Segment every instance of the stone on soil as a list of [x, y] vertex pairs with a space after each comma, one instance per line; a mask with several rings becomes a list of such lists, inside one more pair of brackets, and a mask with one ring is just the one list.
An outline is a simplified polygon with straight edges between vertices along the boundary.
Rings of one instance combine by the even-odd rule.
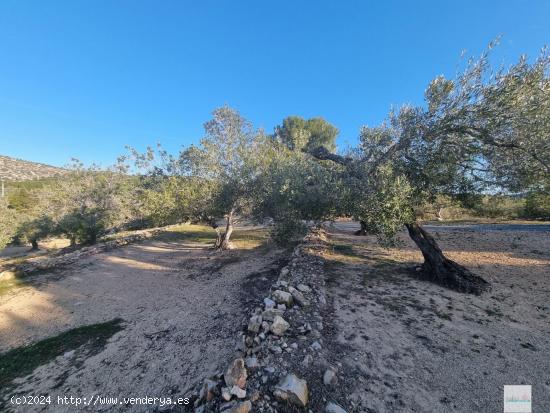
[[290, 326], [290, 324], [281, 317], [279, 316], [275, 316], [275, 317], [272, 324], [270, 328], [273, 333], [279, 336], [285, 335], [284, 334]]
[[299, 378], [293, 374], [289, 374], [283, 378], [275, 388], [274, 395], [281, 400], [286, 401], [299, 407], [305, 407], [308, 402], [308, 391], [307, 382]]
[[235, 385], [240, 388], [244, 388], [246, 384], [247, 375], [247, 371], [245, 367], [245, 361], [241, 358], [236, 358], [230, 365], [224, 375], [224, 379], [227, 386], [231, 388]]
[[293, 303], [293, 298], [291, 294], [287, 292], [280, 290], [275, 290], [272, 294], [273, 300], [279, 304], [284, 304], [288, 307], [291, 307]]

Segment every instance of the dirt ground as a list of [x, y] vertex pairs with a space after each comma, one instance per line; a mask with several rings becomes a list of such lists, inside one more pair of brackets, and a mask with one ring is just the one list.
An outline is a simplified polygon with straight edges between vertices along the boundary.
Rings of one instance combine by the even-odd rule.
[[332, 228], [330, 238], [333, 250], [326, 258], [326, 272], [329, 301], [333, 308], [331, 347], [339, 350], [339, 357], [345, 366], [346, 385], [357, 412], [503, 412], [503, 384], [532, 384], [533, 412], [550, 411], [550, 253], [550, 232], [506, 231], [474, 231], [461, 228], [431, 229], [445, 252], [452, 259], [466, 266], [492, 283], [492, 292], [480, 296], [466, 295], [447, 290], [415, 276], [414, 265], [422, 262], [421, 255], [408, 238], [402, 235], [402, 247], [388, 249], [380, 248], [373, 237], [350, 236], [350, 229], [356, 229], [357, 224], [343, 223]]
[[[7, 395], [48, 394], [53, 397], [93, 395], [127, 397], [187, 397], [193, 385], [223, 368], [236, 349], [237, 333], [250, 306], [264, 296], [274, 278], [284, 256], [280, 250], [261, 248], [229, 251], [221, 253], [212, 251], [202, 243], [163, 239], [147, 241], [83, 259], [78, 265], [53, 274], [41, 275], [26, 286], [0, 296], [0, 352], [48, 337], [78, 326], [103, 322], [119, 317], [124, 320], [124, 329], [113, 336], [100, 352], [91, 352], [84, 348], [72, 351], [37, 369], [31, 375], [16, 380], [17, 386]], [[123, 407], [93, 406], [76, 409], [70, 406], [27, 406], [16, 409], [8, 404], [8, 409], [25, 412], [41, 411], [54, 412], [129, 410]], [[151, 406], [135, 407], [130, 411], [152, 411]]]

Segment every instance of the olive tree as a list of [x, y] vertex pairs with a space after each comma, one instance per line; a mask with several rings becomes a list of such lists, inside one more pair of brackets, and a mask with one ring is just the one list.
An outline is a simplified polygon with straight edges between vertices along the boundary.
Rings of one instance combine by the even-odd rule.
[[283, 120], [282, 124], [275, 127], [275, 132], [273, 137], [291, 150], [301, 151], [305, 151], [322, 146], [331, 151], [336, 151], [336, 144], [335, 140], [339, 133], [338, 129], [322, 118], [318, 118], [304, 119], [298, 116], [289, 116]]
[[326, 165], [322, 165], [304, 152], [292, 150], [278, 140], [265, 139], [254, 161], [255, 172], [253, 212], [257, 220], [268, 218], [272, 219], [274, 223], [271, 233], [273, 239], [278, 243], [284, 245], [293, 238], [303, 233], [306, 221], [318, 222], [333, 219], [341, 214], [340, 202], [345, 196], [340, 190], [346, 188], [340, 183], [341, 177], [336, 168]]
[[[548, 138], [550, 97], [548, 53], [544, 49], [538, 59], [531, 65], [525, 57], [509, 68], [491, 72], [487, 53], [476, 61], [470, 60], [465, 71], [452, 80], [439, 77], [432, 81], [426, 92], [426, 105], [421, 107], [405, 106], [389, 115], [387, 121], [379, 127], [361, 129], [360, 144], [354, 156], [347, 157], [332, 153], [322, 146], [310, 151], [316, 158], [336, 162], [346, 167], [347, 173], [361, 188], [357, 193], [360, 201], [351, 207], [360, 219], [378, 222], [377, 232], [387, 230], [389, 236], [403, 223], [424, 257], [423, 272], [436, 282], [464, 292], [480, 293], [490, 287], [486, 281], [444, 255], [434, 239], [415, 219], [413, 212], [415, 207], [440, 194], [478, 193], [488, 189], [502, 188], [514, 191], [536, 188], [548, 188], [550, 151]], [[382, 210], [361, 211], [362, 199], [368, 204], [382, 188], [396, 185], [399, 180], [411, 188], [404, 193], [399, 192], [399, 202], [393, 204], [397, 213], [384, 220]], [[392, 172], [379, 174], [388, 167]]]
[[[235, 225], [240, 218], [251, 213], [251, 205], [253, 186], [252, 184], [255, 178], [254, 159], [258, 154], [262, 134], [254, 129], [251, 124], [236, 111], [227, 106], [214, 110], [212, 119], [204, 123], [205, 135], [198, 145], [192, 145], [181, 152], [178, 161], [178, 165], [181, 174], [199, 183], [202, 190], [199, 202], [200, 208], [195, 208], [191, 215], [197, 220], [207, 222], [216, 230], [217, 236], [214, 247], [218, 249], [231, 249], [231, 237]], [[224, 229], [220, 228], [217, 223], [222, 217], [225, 221]]]
[[20, 222], [17, 227], [17, 237], [31, 244], [32, 250], [38, 250], [39, 248], [38, 241], [54, 234], [55, 230], [55, 226], [51, 217], [42, 214], [37, 216], [27, 216], [20, 220]]
[[96, 166], [84, 167], [80, 162], [75, 161], [72, 166], [71, 171], [51, 185], [42, 188], [39, 196], [40, 202], [44, 207], [44, 214], [50, 217], [55, 221], [58, 231], [68, 237], [73, 245], [77, 241], [92, 244], [96, 243], [98, 237], [104, 234], [108, 229], [115, 228], [123, 223], [127, 219], [122, 200], [124, 183], [127, 178], [123, 172], [115, 169], [104, 170]]

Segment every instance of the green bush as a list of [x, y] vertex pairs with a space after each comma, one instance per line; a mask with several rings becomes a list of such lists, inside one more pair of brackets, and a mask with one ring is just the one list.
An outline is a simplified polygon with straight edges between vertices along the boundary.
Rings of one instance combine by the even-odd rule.
[[524, 213], [524, 218], [550, 220], [550, 194], [547, 194], [538, 192], [534, 192], [527, 195], [525, 202]]
[[276, 221], [272, 227], [270, 231], [270, 235], [272, 239], [277, 245], [284, 246], [288, 245], [289, 243], [298, 238], [304, 236], [307, 230], [306, 225], [300, 220], [293, 218], [287, 218], [287, 219]]

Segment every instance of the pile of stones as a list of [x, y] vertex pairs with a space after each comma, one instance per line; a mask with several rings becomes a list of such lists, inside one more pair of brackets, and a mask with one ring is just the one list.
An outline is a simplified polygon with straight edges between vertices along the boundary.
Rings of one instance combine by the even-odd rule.
[[[226, 370], [205, 380], [200, 386], [194, 403], [195, 413], [218, 412], [237, 413], [253, 411], [262, 412], [287, 412], [310, 411], [312, 388], [308, 387], [307, 377], [319, 377], [315, 382], [324, 383], [325, 387], [337, 385], [338, 379], [338, 366], [331, 366], [319, 372], [319, 361], [323, 347], [322, 331], [324, 327], [322, 313], [327, 304], [326, 300], [322, 260], [319, 256], [326, 247], [324, 230], [314, 228], [294, 250], [288, 265], [281, 270], [278, 279], [272, 286], [269, 296], [264, 298], [261, 304], [254, 309], [240, 335], [236, 358], [231, 360]], [[328, 400], [324, 408], [325, 412], [346, 413], [340, 406]]]

